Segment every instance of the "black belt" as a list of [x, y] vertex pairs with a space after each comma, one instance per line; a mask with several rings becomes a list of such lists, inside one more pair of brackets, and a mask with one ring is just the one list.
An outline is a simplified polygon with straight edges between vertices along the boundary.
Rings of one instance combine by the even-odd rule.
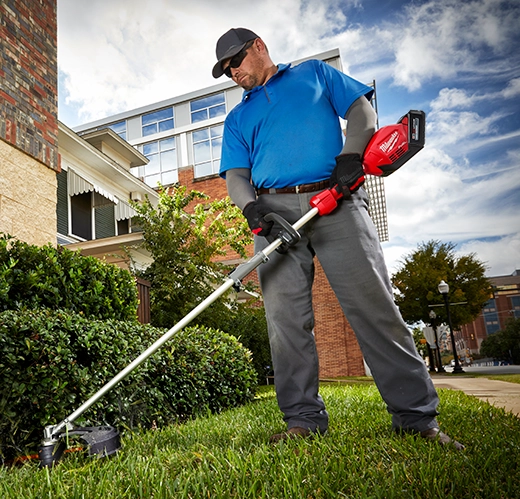
[[324, 181], [313, 183], [308, 184], [304, 184], [296, 186], [281, 188], [257, 188], [256, 191], [258, 195], [265, 194], [279, 194], [304, 193], [313, 192], [325, 189], [330, 187], [330, 180], [324, 180]]

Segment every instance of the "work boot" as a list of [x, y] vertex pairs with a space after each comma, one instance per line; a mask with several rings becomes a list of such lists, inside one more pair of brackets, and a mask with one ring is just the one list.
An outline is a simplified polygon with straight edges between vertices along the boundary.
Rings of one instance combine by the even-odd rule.
[[286, 440], [298, 438], [307, 438], [311, 436], [312, 432], [308, 429], [301, 427], [296, 426], [289, 429], [285, 432], [272, 435], [270, 438], [270, 443], [275, 443]]
[[420, 437], [428, 440], [435, 441], [444, 446], [447, 445], [452, 445], [458, 450], [464, 450], [465, 446], [457, 441], [452, 439], [447, 435], [441, 431], [438, 427], [425, 430], [419, 433]]

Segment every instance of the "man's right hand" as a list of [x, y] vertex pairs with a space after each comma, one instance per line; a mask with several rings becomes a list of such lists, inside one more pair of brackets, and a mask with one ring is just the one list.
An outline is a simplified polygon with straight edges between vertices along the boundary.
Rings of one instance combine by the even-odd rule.
[[273, 226], [273, 221], [268, 222], [263, 218], [273, 211], [268, 208], [258, 204], [257, 200], [247, 204], [243, 210], [243, 213], [247, 220], [249, 226], [253, 233], [256, 235], [265, 237], [269, 235]]
[[333, 171], [330, 180], [331, 187], [335, 187], [338, 193], [343, 194], [343, 197], [350, 197], [352, 193], [356, 192], [365, 182], [365, 178], [360, 154], [341, 154], [336, 157], [336, 166]]

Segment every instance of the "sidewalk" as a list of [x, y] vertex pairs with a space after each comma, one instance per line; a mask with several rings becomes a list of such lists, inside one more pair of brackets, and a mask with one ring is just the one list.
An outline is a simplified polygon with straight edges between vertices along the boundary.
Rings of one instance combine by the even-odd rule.
[[485, 401], [497, 407], [501, 407], [510, 412], [520, 417], [520, 384], [494, 380], [480, 377], [474, 378], [458, 376], [453, 376], [433, 375], [432, 379], [436, 388], [445, 388], [459, 390]]

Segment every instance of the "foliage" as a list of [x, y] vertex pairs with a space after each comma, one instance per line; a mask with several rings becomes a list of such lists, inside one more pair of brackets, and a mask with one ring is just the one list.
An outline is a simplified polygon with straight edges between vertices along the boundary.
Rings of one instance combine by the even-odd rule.
[[480, 354], [500, 360], [510, 360], [515, 364], [520, 364], [520, 318], [515, 318], [508, 321], [504, 329], [488, 336], [482, 343], [480, 349]]
[[[133, 206], [137, 213], [135, 221], [143, 232], [144, 248], [150, 252], [154, 262], [145, 270], [138, 272], [140, 276], [151, 282], [151, 321], [153, 325], [161, 327], [171, 327], [187, 314], [215, 289], [215, 286], [222, 283], [222, 273], [230, 270], [217, 261], [231, 249], [239, 255], [245, 256], [245, 246], [251, 242], [250, 233], [239, 209], [231, 204], [229, 198], [217, 201], [207, 202], [208, 196], [196, 191], [188, 192], [185, 187], [181, 186], [167, 191], [160, 191], [158, 204], [155, 208], [147, 198], [143, 203], [134, 203]], [[212, 305], [212, 309], [201, 314], [197, 322], [203, 325], [211, 314], [225, 314], [226, 300], [222, 299]]]
[[[3, 311], [0, 315], [0, 376], [2, 380], [0, 396], [0, 456], [7, 457], [37, 445], [42, 438], [44, 426], [58, 423], [78, 407], [124, 368], [163, 334], [164, 330], [140, 324], [135, 321], [94, 320], [64, 311], [38, 310]], [[181, 420], [208, 411], [216, 412], [252, 400], [257, 375], [252, 366], [249, 352], [234, 338], [218, 331], [202, 328], [186, 328], [174, 337], [148, 360], [112, 389], [86, 412], [87, 424], [115, 424], [127, 427], [161, 425]]]
[[0, 496], [5, 499], [78, 498], [128, 499], [141, 498], [168, 499], [208, 498], [307, 498], [320, 499], [343, 498], [406, 499], [480, 499], [520, 497], [520, 418], [457, 390], [439, 389], [442, 412], [440, 421], [442, 429], [467, 445], [466, 451], [459, 452], [413, 436], [400, 436], [390, 431], [390, 416], [374, 384], [336, 383], [319, 388], [331, 417], [328, 434], [311, 439], [297, 439], [274, 445], [268, 443], [269, 435], [283, 428], [273, 389], [263, 389], [254, 403], [218, 414], [157, 430], [123, 436], [123, 449], [117, 457], [100, 461], [92, 460], [77, 452], [65, 455], [57, 467], [50, 471], [38, 469], [34, 461], [20, 467], [0, 468]]
[[392, 282], [398, 293], [395, 298], [396, 303], [399, 307], [405, 321], [410, 324], [415, 324], [421, 321], [428, 324], [432, 322], [429, 316], [432, 305], [440, 305], [433, 309], [437, 315], [437, 321], [447, 323], [447, 319], [443, 296], [438, 292], [438, 285], [442, 279], [450, 285], [449, 298], [450, 303], [466, 302], [464, 305], [450, 306], [450, 312], [452, 325], [455, 330], [462, 325], [473, 321], [477, 317], [485, 303], [489, 300], [492, 292], [491, 284], [485, 276], [485, 265], [472, 254], [457, 257], [454, 252], [455, 245], [451, 243], [442, 243], [438, 241], [430, 241], [419, 245], [418, 249], [407, 255], [400, 267], [392, 277]]
[[9, 235], [1, 234], [0, 239], [0, 310], [13, 310], [21, 307], [65, 309], [100, 319], [137, 320], [137, 289], [133, 278], [129, 272], [114, 265], [103, 262], [93, 257], [87, 257], [63, 248], [55, 248], [50, 245], [40, 247], [16, 240]]
[[[251, 243], [251, 233], [239, 209], [231, 205], [229, 198], [209, 203], [206, 195], [196, 191], [187, 192], [185, 187], [180, 186], [172, 190], [160, 192], [158, 206], [154, 206], [148, 201], [133, 205], [137, 213], [135, 221], [143, 231], [144, 247], [152, 254], [153, 262], [146, 270], [137, 273], [151, 282], [151, 323], [156, 326], [170, 328], [180, 320], [223, 283], [225, 274], [229, 273], [230, 268], [218, 263], [222, 256], [228, 256], [230, 249], [245, 258], [245, 247]], [[196, 323], [208, 327], [222, 330], [237, 337], [253, 354], [253, 360], [259, 382], [265, 382], [271, 361], [264, 309], [256, 304], [239, 304], [228, 296], [219, 299], [196, 318]]]

